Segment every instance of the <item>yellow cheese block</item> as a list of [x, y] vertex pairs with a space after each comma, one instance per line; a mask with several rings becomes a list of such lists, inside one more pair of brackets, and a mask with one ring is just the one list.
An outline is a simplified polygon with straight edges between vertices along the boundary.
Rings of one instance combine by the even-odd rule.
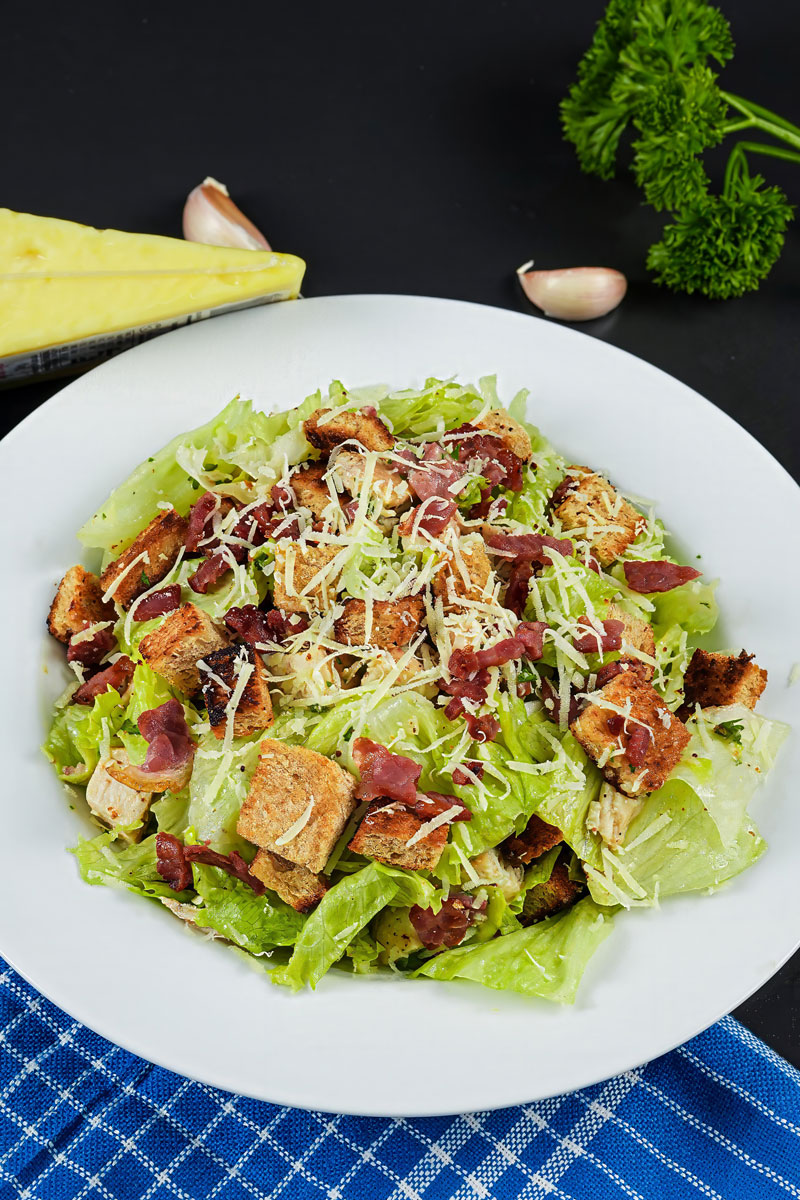
[[173, 318], [205, 316], [212, 310], [298, 296], [306, 264], [296, 256], [204, 245], [165, 237], [96, 229], [71, 222], [0, 209], [0, 365], [3, 358], [115, 332], [169, 327]]

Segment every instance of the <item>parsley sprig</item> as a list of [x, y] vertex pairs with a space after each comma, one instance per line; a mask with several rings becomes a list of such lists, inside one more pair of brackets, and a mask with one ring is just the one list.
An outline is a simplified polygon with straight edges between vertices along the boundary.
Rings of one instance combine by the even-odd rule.
[[[800, 129], [773, 112], [719, 87], [714, 66], [723, 67], [734, 54], [730, 26], [720, 11], [703, 0], [610, 0], [593, 40], [578, 69], [578, 77], [561, 107], [565, 137], [574, 144], [582, 168], [607, 180], [615, 174], [622, 136], [630, 129], [633, 133], [631, 170], [649, 205], [672, 214], [659, 242], [650, 248], [647, 263], [657, 282], [677, 291], [700, 292], [712, 298], [729, 298], [757, 288], [778, 258], [793, 209], [782, 190], [750, 171], [749, 160], [754, 153], [800, 163]], [[773, 141], [736, 140], [730, 152], [720, 193], [715, 194], [701, 155], [726, 137], [755, 130]]]

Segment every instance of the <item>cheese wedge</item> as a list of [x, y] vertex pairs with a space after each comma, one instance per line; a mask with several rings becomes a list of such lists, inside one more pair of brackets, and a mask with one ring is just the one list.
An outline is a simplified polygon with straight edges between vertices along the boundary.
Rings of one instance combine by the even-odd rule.
[[297, 296], [306, 266], [297, 256], [203, 245], [165, 237], [96, 229], [71, 222], [0, 209], [0, 379], [74, 368], [82, 362], [108, 355], [156, 332], [223, 311]]

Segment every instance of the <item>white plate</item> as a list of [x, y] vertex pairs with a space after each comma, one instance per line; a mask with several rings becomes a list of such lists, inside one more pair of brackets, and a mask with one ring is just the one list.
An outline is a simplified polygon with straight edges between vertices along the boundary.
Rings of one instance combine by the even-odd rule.
[[787, 688], [789, 668], [800, 656], [798, 527], [800, 491], [770, 455], [729, 418], [674, 379], [615, 348], [542, 320], [458, 302], [393, 296], [351, 296], [308, 300], [245, 312], [174, 332], [124, 354], [75, 382], [24, 421], [0, 447], [6, 532], [0, 605], [5, 681], [2, 691], [3, 863], [0, 873], [0, 953], [64, 1010], [116, 1043], [184, 1075], [270, 1101], [348, 1113], [422, 1115], [499, 1107], [569, 1090], [629, 1069], [688, 1039], [742, 1000], [774, 972], [800, 941], [797, 882], [799, 744], [792, 738], [756, 804], [756, 817], [771, 846], [756, 866], [711, 898], [694, 895], [623, 915], [588, 969], [575, 1007], [562, 1008], [468, 985], [353, 978], [332, 972], [315, 992], [293, 996], [250, 969], [225, 948], [188, 934], [171, 916], [127, 893], [83, 885], [66, 847], [90, 827], [82, 814], [72, 812], [39, 749], [48, 704], [62, 686], [61, 652], [44, 634], [44, 619], [56, 582], [81, 553], [73, 532], [135, 464], [178, 432], [203, 422], [239, 391], [265, 408], [286, 408], [334, 377], [356, 384], [385, 381], [399, 387], [453, 372], [468, 380], [497, 371], [501, 396], [531, 388], [530, 415], [572, 459], [605, 468], [625, 490], [655, 497], [668, 527], [702, 557], [706, 578], [722, 577], [719, 597], [725, 617], [718, 644], [753, 650], [771, 675], [763, 711], [788, 722], [800, 719], [800, 688]]

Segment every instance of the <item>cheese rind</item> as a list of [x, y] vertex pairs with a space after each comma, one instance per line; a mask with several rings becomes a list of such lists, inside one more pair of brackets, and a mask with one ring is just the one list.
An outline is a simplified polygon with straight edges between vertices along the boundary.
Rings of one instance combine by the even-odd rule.
[[4, 359], [119, 331], [133, 331], [207, 314], [223, 307], [247, 305], [275, 298], [295, 298], [298, 293], [306, 266], [296, 256], [211, 246], [165, 237], [98, 229], [70, 222], [0, 209], [0, 378]]

